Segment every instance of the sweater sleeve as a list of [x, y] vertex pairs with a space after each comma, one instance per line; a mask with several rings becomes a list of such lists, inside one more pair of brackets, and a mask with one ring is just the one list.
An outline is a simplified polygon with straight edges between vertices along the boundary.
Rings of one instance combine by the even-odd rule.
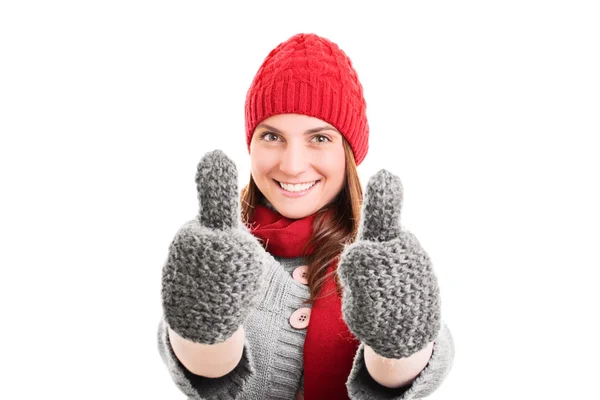
[[226, 400], [238, 398], [251, 377], [255, 372], [253, 361], [250, 350], [249, 343], [247, 339], [245, 343], [241, 361], [232, 372], [220, 378], [208, 378], [196, 375], [190, 372], [179, 360], [176, 356], [172, 348], [169, 338], [167, 325], [163, 317], [159, 323], [157, 335], [159, 353], [171, 376], [177, 387], [190, 399], [198, 400], [213, 399]]
[[349, 397], [353, 400], [404, 400], [425, 398], [439, 388], [452, 368], [454, 357], [454, 343], [451, 333], [446, 324], [442, 322], [442, 327], [434, 343], [432, 355], [427, 365], [409, 386], [395, 389], [387, 388], [376, 382], [370, 375], [366, 367], [364, 359], [364, 343], [360, 345], [355, 358], [352, 369], [347, 382]]

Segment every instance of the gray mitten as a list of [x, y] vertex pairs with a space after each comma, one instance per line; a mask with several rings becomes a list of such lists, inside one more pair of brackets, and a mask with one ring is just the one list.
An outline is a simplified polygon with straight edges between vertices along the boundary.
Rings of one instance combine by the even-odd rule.
[[422, 349], [438, 335], [441, 323], [441, 305], [438, 285], [429, 256], [420, 245], [415, 236], [401, 227], [400, 219], [403, 197], [403, 191], [400, 178], [385, 170], [381, 170], [368, 181], [362, 209], [360, 225], [356, 241], [345, 248], [341, 255], [338, 272], [343, 289], [342, 311], [344, 319], [352, 333], [381, 356], [395, 359], [407, 357]]
[[239, 202], [237, 170], [235, 164], [219, 149], [206, 154], [198, 164], [196, 179], [200, 208], [198, 216], [181, 227], [170, 245], [168, 257], [162, 271], [162, 302], [165, 320], [170, 327], [182, 337], [197, 343], [213, 344], [225, 341], [242, 325], [252, 308], [257, 303], [263, 275], [266, 269], [265, 250], [241, 222]]

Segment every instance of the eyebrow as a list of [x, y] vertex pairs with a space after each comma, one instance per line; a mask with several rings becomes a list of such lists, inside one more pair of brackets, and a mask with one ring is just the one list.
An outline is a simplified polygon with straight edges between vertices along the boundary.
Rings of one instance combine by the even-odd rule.
[[[339, 133], [337, 129], [332, 126], [328, 125], [326, 125], [326, 126], [314, 128], [308, 130], [304, 132], [304, 135], [315, 133], [325, 130], [331, 130], [336, 132]], [[275, 128], [269, 125], [262, 123], [257, 126], [257, 128], [263, 127], [276, 133], [282, 134], [284, 133]]]

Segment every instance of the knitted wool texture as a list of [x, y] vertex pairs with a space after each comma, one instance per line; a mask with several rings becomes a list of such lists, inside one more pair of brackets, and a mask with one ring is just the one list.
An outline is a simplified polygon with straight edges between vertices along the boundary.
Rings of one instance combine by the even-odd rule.
[[421, 246], [414, 235], [401, 227], [400, 218], [403, 196], [403, 191], [400, 178], [385, 170], [381, 170], [368, 181], [362, 208], [361, 221], [356, 241], [345, 248], [341, 255], [338, 271], [344, 294], [342, 304], [343, 316], [352, 333], [381, 356], [389, 358], [400, 358], [407, 357], [422, 349], [437, 336], [441, 326], [441, 303], [439, 289], [430, 258]]
[[288, 113], [296, 113], [316, 117], [333, 125], [350, 143], [357, 166], [362, 162], [368, 151], [369, 128], [366, 113], [366, 104], [363, 94], [363, 89], [350, 59], [337, 44], [316, 35], [300, 33], [281, 43], [267, 55], [255, 76], [247, 93], [245, 107], [246, 135], [248, 151], [255, 127], [263, 120], [273, 115]]
[[258, 241], [241, 222], [239, 202], [237, 170], [235, 165], [220, 149], [206, 154], [198, 164], [196, 178], [200, 209], [198, 217], [182, 226], [170, 245], [167, 260], [163, 267], [162, 282], [162, 302], [165, 320], [170, 327], [181, 336], [196, 343], [211, 344], [222, 342], [231, 336], [246, 319], [253, 306], [257, 303], [263, 275], [267, 267], [266, 253]]

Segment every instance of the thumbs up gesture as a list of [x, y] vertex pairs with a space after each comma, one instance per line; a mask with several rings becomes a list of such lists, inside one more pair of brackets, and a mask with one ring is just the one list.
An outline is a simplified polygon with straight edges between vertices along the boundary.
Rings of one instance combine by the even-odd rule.
[[403, 191], [400, 179], [386, 170], [380, 170], [368, 182], [362, 207], [361, 219], [356, 241], [345, 248], [340, 257], [338, 273], [343, 290], [342, 310], [344, 319], [354, 335], [381, 356], [395, 359], [407, 357], [419, 351], [436, 338], [441, 324], [439, 287], [430, 259], [413, 234], [401, 227], [400, 218], [403, 199]]
[[196, 182], [200, 206], [198, 216], [180, 227], [169, 247], [168, 257], [162, 272], [162, 302], [165, 320], [169, 326], [181, 336], [196, 343], [211, 344], [222, 342], [231, 336], [244, 321], [257, 301], [266, 264], [265, 251], [258, 241], [241, 223], [236, 165], [222, 151], [216, 150], [206, 154], [197, 165]]

